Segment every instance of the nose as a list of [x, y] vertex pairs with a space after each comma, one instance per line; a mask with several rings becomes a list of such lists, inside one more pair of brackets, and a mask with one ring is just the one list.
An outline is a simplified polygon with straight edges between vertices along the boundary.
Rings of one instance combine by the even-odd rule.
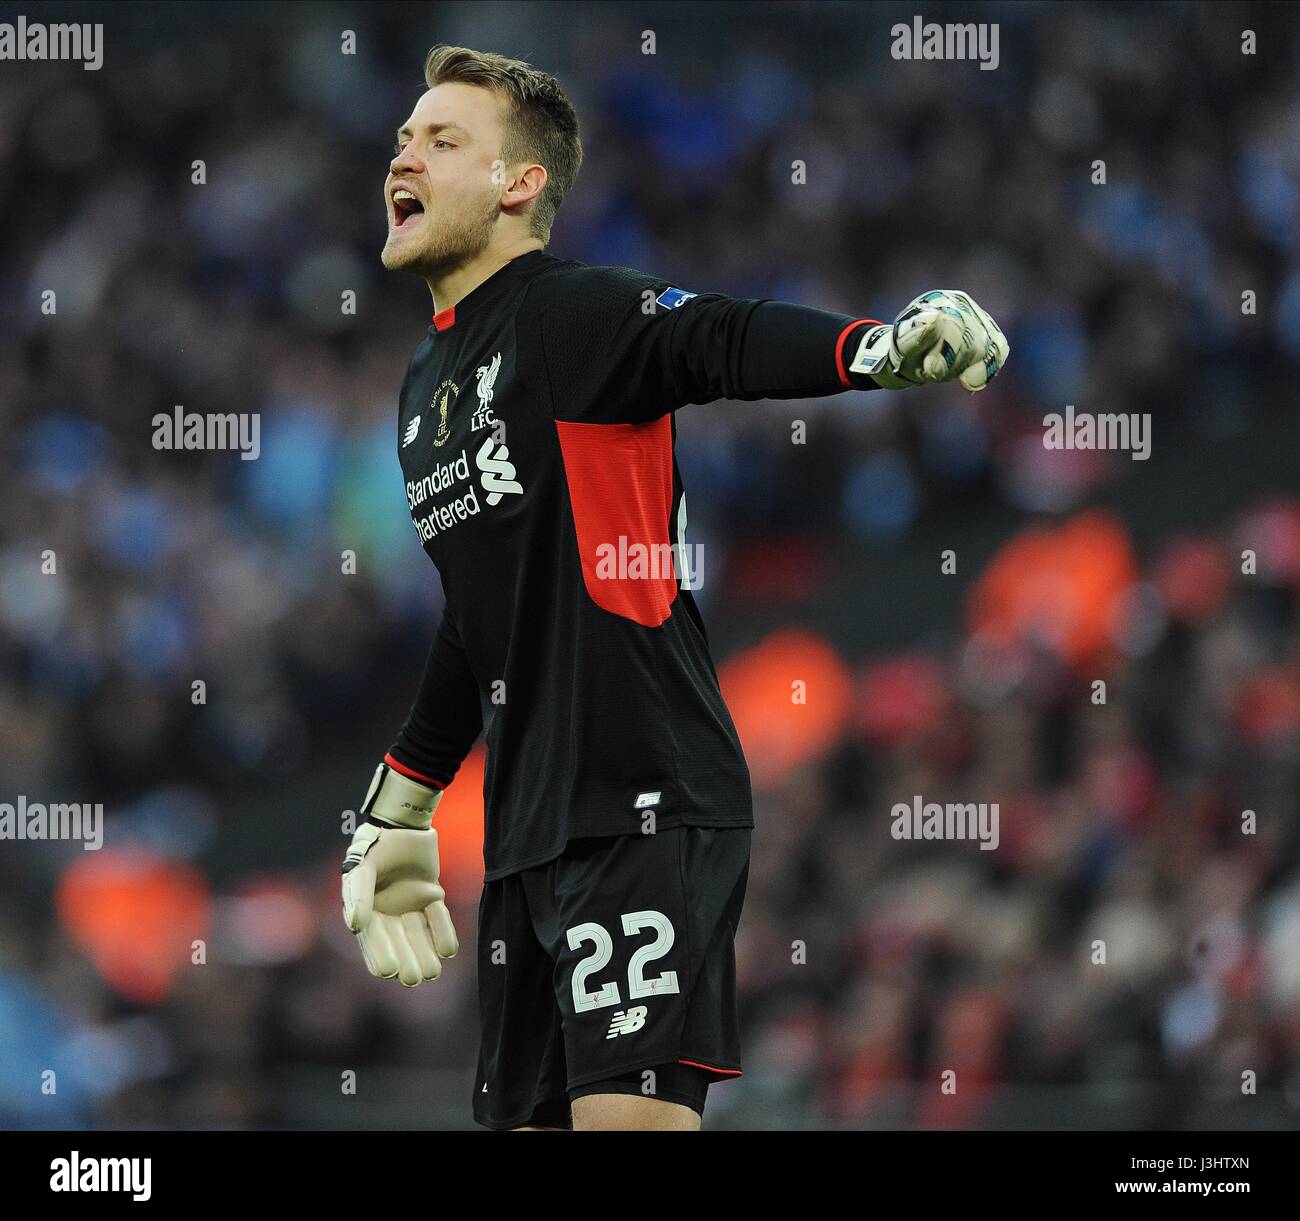
[[408, 142], [406, 146], [391, 159], [389, 172], [394, 176], [400, 176], [404, 174], [417, 174], [423, 171], [423, 163], [412, 152], [412, 143]]

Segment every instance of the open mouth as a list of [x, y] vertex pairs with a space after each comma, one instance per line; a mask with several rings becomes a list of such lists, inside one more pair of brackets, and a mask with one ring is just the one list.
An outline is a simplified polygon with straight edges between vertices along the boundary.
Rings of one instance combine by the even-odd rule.
[[393, 228], [397, 231], [415, 227], [424, 213], [424, 205], [413, 193], [403, 188], [399, 188], [392, 193], [393, 213], [394, 217]]

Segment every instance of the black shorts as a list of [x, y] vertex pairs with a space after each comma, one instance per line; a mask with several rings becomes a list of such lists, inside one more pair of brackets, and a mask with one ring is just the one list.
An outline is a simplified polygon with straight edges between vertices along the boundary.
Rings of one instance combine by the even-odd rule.
[[570, 1099], [592, 1093], [634, 1093], [682, 1103], [702, 1114], [708, 1084], [741, 1075], [736, 993], [734, 939], [748, 880], [751, 829], [678, 827], [647, 835], [575, 839], [557, 860], [485, 884], [479, 908], [477, 957], [482, 1041], [474, 1090], [475, 1121], [491, 1129], [570, 1126]]

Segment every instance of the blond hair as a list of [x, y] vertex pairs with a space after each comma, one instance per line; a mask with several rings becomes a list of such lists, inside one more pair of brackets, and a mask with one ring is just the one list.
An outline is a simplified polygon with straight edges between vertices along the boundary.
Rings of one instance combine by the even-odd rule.
[[522, 61], [462, 47], [439, 45], [429, 51], [425, 65], [426, 86], [455, 82], [493, 89], [509, 99], [504, 116], [501, 156], [508, 166], [524, 162], [543, 164], [548, 175], [545, 187], [534, 202], [529, 218], [531, 234], [547, 243], [558, 208], [576, 179], [583, 158], [576, 111], [556, 78]]

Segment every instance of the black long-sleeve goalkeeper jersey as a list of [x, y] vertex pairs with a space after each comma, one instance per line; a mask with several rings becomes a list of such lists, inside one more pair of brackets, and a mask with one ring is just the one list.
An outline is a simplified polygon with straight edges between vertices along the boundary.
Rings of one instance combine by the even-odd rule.
[[753, 826], [749, 772], [712, 663], [703, 622], [691, 593], [685, 498], [674, 456], [675, 409], [689, 403], [815, 396], [874, 385], [847, 370], [865, 320], [790, 304], [689, 293], [631, 269], [591, 267], [534, 250], [511, 261], [434, 319], [410, 366], [401, 391], [398, 445], [409, 506], [417, 532], [441, 576], [446, 604], [411, 713], [386, 758], [391, 766], [439, 789], [448, 785], [479, 734], [486, 732], [485, 859], [487, 881], [548, 861], [561, 854], [570, 838], [640, 833], [651, 811], [657, 826]]

